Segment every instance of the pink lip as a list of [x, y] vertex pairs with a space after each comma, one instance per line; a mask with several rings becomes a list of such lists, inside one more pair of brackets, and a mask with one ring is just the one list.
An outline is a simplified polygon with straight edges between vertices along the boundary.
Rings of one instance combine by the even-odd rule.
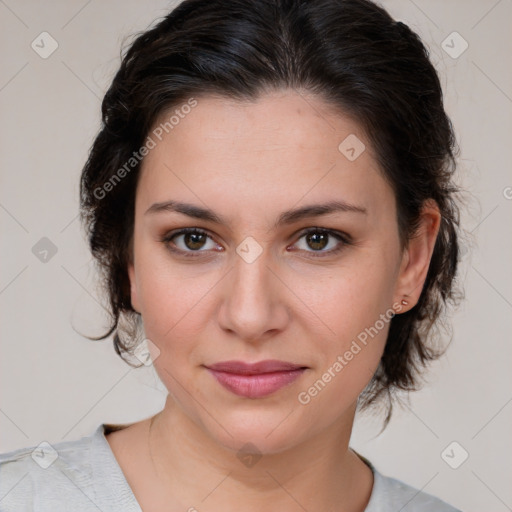
[[297, 379], [303, 372], [307, 368], [291, 363], [274, 360], [269, 360], [251, 364], [240, 361], [228, 361], [211, 365], [207, 367], [220, 384], [230, 391], [237, 395], [249, 398], [259, 398], [273, 393]]

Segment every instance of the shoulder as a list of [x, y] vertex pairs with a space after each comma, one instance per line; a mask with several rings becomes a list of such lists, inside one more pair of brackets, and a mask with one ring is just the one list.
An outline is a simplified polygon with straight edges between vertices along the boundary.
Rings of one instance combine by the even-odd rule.
[[[401, 510], [404, 512], [462, 512], [441, 499], [405, 483], [397, 479], [383, 475], [378, 473], [376, 479], [380, 484], [377, 489], [378, 500], [387, 503], [389, 508], [375, 509], [384, 512], [395, 510]], [[373, 512], [371, 508], [368, 512]]]
[[374, 484], [371, 496], [368, 504], [364, 512], [394, 512], [399, 510], [402, 512], [461, 512], [460, 510], [437, 497], [407, 484], [400, 480], [380, 473], [370, 461], [358, 454], [371, 468], [374, 476]]
[[94, 489], [91, 484], [92, 480], [93, 464], [92, 458], [94, 454], [92, 446], [102, 424], [94, 433], [77, 440], [54, 443], [43, 441], [37, 445], [22, 448], [0, 454], [0, 511], [5, 512], [15, 511], [20, 512], [36, 510], [43, 512], [47, 510], [58, 510], [55, 505], [66, 503], [73, 503], [73, 509], [79, 511], [97, 510], [94, 504]]

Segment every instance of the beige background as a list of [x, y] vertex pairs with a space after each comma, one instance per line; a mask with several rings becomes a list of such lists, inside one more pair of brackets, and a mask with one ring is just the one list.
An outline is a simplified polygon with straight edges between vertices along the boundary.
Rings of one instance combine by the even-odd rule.
[[[0, 273], [0, 302], [1, 340], [0, 452], [47, 442], [76, 439], [91, 432], [100, 422], [133, 422], [161, 410], [166, 393], [151, 367], [135, 370], [124, 364], [114, 352], [111, 341], [91, 342], [78, 333], [100, 334], [104, 319], [92, 263], [77, 217], [79, 175], [99, 123], [99, 102], [118, 65], [122, 38], [147, 27], [154, 19], [165, 14], [174, 3], [163, 1], [28, 1], [0, 0], [0, 31], [3, 64], [0, 69], [1, 147], [0, 221], [2, 237], [2, 263]], [[453, 120], [461, 147], [460, 182], [469, 192], [463, 220], [476, 245], [460, 273], [467, 298], [453, 319], [454, 337], [449, 353], [429, 373], [430, 384], [411, 397], [410, 408], [397, 409], [388, 430], [375, 440], [380, 421], [362, 417], [357, 419], [351, 445], [371, 460], [380, 471], [440, 497], [466, 511], [488, 510], [503, 511], [512, 509], [511, 467], [512, 379], [510, 369], [512, 346], [510, 339], [512, 303], [511, 238], [512, 182], [510, 148], [512, 129], [512, 74], [510, 65], [512, 4], [511, 0], [383, 0], [382, 5], [422, 36], [442, 77], [448, 111]], [[42, 59], [30, 46], [42, 31], [48, 31], [60, 46], [48, 59]], [[440, 454], [455, 440], [470, 456], [457, 470], [449, 467]], [[470, 46], [455, 60], [444, 51], [441, 43], [456, 30]], [[31, 250], [43, 236], [50, 239], [58, 251], [44, 264]], [[460, 49], [461, 40], [454, 40], [454, 50]], [[452, 453], [459, 458], [461, 447]]]

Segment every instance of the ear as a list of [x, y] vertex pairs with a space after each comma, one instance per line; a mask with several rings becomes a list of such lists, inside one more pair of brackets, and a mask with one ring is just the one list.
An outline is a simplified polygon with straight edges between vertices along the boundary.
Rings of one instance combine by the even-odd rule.
[[[401, 305], [401, 313], [412, 308], [419, 300], [427, 274], [441, 222], [441, 216], [438, 205], [433, 199], [429, 199], [424, 204], [420, 216], [420, 222], [417, 231], [409, 241], [407, 246], [404, 250], [395, 290], [395, 301]], [[407, 301], [407, 306], [400, 302], [404, 299]]]
[[130, 282], [130, 286], [131, 300], [132, 308], [139, 313], [141, 312], [138, 300], [135, 273], [134, 264], [129, 262], [128, 267], [128, 274]]

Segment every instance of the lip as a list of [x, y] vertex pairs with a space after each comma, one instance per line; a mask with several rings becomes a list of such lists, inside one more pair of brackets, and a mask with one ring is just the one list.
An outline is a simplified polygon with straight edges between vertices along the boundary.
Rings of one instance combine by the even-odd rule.
[[275, 360], [267, 360], [254, 363], [246, 363], [242, 361], [229, 361], [217, 363], [206, 367], [221, 385], [238, 396], [242, 396], [248, 398], [260, 398], [269, 395], [290, 384], [298, 378], [308, 368], [292, 363]]

